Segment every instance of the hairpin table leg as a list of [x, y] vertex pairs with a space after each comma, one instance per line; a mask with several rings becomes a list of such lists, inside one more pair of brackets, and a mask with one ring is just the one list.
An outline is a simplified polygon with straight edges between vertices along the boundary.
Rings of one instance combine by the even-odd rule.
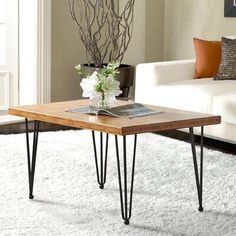
[[119, 152], [119, 148], [117, 135], [115, 135], [116, 152], [117, 156], [117, 163], [118, 175], [119, 187], [120, 195], [121, 211], [122, 217], [124, 221], [124, 224], [128, 225], [131, 217], [132, 209], [132, 205], [133, 187], [134, 179], [135, 161], [136, 151], [137, 135], [134, 135], [134, 142], [133, 157], [132, 168], [131, 179], [131, 183], [129, 197], [129, 205], [128, 202], [128, 196], [127, 177], [127, 164], [126, 145], [126, 136], [123, 136], [123, 175], [124, 180], [123, 183], [124, 191], [122, 187], [121, 172], [120, 163]]
[[99, 171], [97, 156], [97, 151], [96, 146], [95, 133], [96, 132], [92, 131], [93, 145], [94, 149], [95, 165], [96, 167], [97, 181], [99, 185], [100, 189], [103, 189], [106, 181], [107, 163], [108, 147], [108, 142], [109, 136], [110, 135], [106, 134], [106, 139], [105, 154], [105, 158], [103, 162], [103, 134], [104, 133], [100, 132], [100, 174]]
[[189, 128], [190, 132], [190, 138], [192, 151], [194, 167], [196, 183], [198, 196], [199, 206], [198, 210], [201, 212], [203, 211], [202, 202], [203, 181], [203, 126], [201, 126], [201, 134], [200, 151], [200, 178], [198, 172], [198, 167], [196, 153], [194, 135], [193, 128]]
[[[28, 119], [26, 118], [25, 120], [26, 136], [27, 155], [28, 167], [29, 188], [29, 198], [32, 199], [34, 198], [33, 193], [34, 177], [35, 173], [35, 169], [37, 150], [38, 141], [39, 125], [40, 121], [34, 121], [33, 141], [32, 151], [32, 155], [31, 155], [30, 154], [29, 135], [28, 124]], [[31, 161], [31, 156], [32, 156], [32, 160]]]

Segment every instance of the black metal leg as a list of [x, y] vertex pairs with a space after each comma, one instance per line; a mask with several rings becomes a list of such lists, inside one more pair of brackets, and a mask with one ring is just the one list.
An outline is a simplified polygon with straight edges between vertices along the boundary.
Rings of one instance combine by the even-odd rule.
[[193, 160], [195, 175], [197, 190], [198, 196], [199, 206], [198, 210], [201, 212], [203, 211], [202, 202], [203, 181], [203, 126], [201, 126], [201, 133], [200, 150], [200, 178], [198, 172], [198, 167], [196, 153], [194, 135], [193, 128], [189, 128], [190, 132], [191, 147], [192, 147]]
[[116, 151], [117, 159], [118, 178], [119, 184], [120, 197], [121, 207], [121, 213], [125, 224], [128, 225], [131, 217], [132, 209], [133, 186], [134, 180], [135, 161], [136, 151], [137, 135], [134, 135], [134, 140], [133, 159], [132, 165], [131, 182], [129, 198], [129, 205], [128, 202], [128, 196], [127, 177], [127, 164], [126, 145], [126, 136], [123, 136], [123, 164], [124, 192], [122, 188], [121, 177], [121, 170], [120, 165], [119, 150], [118, 139], [116, 134], [115, 137]]
[[108, 142], [109, 136], [110, 135], [106, 134], [106, 138], [105, 155], [105, 159], [103, 163], [103, 134], [104, 133], [100, 132], [100, 173], [99, 175], [99, 170], [97, 156], [97, 152], [95, 136], [95, 132], [93, 130], [92, 132], [93, 144], [94, 150], [95, 162], [97, 178], [97, 181], [99, 185], [100, 189], [103, 189], [106, 181], [107, 163], [108, 149]]
[[34, 198], [33, 193], [34, 177], [35, 173], [35, 169], [37, 150], [38, 141], [39, 125], [40, 121], [34, 121], [34, 130], [33, 137], [32, 156], [32, 162], [31, 159], [30, 153], [29, 136], [28, 124], [28, 120], [27, 118], [25, 119], [26, 135], [27, 154], [28, 168], [29, 187], [29, 198], [32, 199]]

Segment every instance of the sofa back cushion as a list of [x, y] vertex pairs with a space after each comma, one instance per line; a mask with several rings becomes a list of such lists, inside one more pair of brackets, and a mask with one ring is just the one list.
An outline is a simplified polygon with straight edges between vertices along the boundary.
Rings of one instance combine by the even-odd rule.
[[217, 74], [215, 77], [216, 80], [230, 80], [235, 79], [236, 81], [236, 39], [232, 39], [224, 37], [222, 37], [222, 45], [221, 60], [218, 73]]
[[198, 79], [199, 78], [204, 78], [217, 76], [216, 75], [218, 71], [221, 58], [221, 41], [211, 41], [194, 38], [193, 40], [196, 58], [195, 70], [195, 74], [194, 78]]

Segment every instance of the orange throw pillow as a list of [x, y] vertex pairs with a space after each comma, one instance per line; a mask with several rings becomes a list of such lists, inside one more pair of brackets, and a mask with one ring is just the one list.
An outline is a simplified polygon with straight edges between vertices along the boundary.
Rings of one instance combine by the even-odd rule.
[[193, 40], [196, 58], [195, 71], [195, 76], [193, 76], [197, 79], [198, 78], [212, 77], [216, 76], [216, 75], [218, 71], [221, 58], [221, 41], [210, 41], [194, 38]]

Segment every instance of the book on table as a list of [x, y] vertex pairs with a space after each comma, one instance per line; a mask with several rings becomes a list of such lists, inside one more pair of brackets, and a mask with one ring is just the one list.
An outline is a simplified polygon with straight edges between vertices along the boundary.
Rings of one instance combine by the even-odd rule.
[[124, 117], [131, 118], [144, 116], [156, 114], [160, 113], [162, 111], [156, 111], [151, 109], [147, 107], [142, 104], [138, 103], [133, 103], [131, 104], [123, 105], [121, 106], [117, 106], [109, 108], [97, 108], [90, 106], [85, 106], [77, 108], [75, 108], [67, 110], [69, 112], [74, 112], [99, 115], [105, 115], [117, 117]]

